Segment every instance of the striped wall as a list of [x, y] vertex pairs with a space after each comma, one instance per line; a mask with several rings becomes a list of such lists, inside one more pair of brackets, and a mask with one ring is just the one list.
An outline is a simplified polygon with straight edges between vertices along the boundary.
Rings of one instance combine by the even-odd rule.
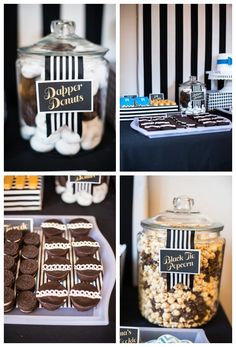
[[[215, 68], [215, 61], [218, 54], [228, 51], [232, 52], [232, 5], [226, 4], [189, 4], [166, 5], [147, 4], [143, 5], [121, 5], [121, 94], [132, 94], [147, 95], [152, 92], [155, 93], [164, 92], [165, 97], [178, 101], [178, 84], [188, 80], [189, 76], [193, 75], [197, 76], [199, 80], [206, 83], [208, 89], [222, 86], [220, 82], [215, 86], [209, 79], [205, 72]], [[130, 36], [134, 28], [130, 26], [134, 19], [136, 27], [135, 35]], [[128, 42], [134, 47], [134, 40], [137, 44], [137, 51], [129, 49]], [[126, 15], [126, 10], [133, 13], [134, 18], [132, 19]], [[128, 81], [129, 77], [135, 73], [136, 76], [133, 82]], [[124, 48], [122, 41], [126, 41], [126, 50], [122, 51]], [[126, 90], [128, 85], [131, 90]], [[130, 61], [132, 61], [132, 65], [130, 69]]]

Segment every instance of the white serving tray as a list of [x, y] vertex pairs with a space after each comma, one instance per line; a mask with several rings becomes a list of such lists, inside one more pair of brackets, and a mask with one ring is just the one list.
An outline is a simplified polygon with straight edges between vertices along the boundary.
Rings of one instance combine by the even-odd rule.
[[[72, 307], [62, 307], [54, 311], [49, 311], [39, 307], [30, 314], [24, 314], [17, 308], [9, 312], [4, 314], [4, 323], [7, 324], [41, 325], [64, 325], [83, 326], [92, 325], [90, 326], [99, 325], [109, 325], [109, 303], [111, 294], [115, 281], [116, 266], [114, 254], [108, 242], [98, 228], [95, 217], [91, 216], [68, 216], [48, 215], [40, 216], [34, 215], [29, 218], [33, 218], [34, 222], [34, 230], [39, 230], [41, 224], [44, 220], [54, 218], [59, 219], [66, 224], [70, 220], [76, 218], [85, 218], [93, 224], [93, 228], [88, 235], [95, 239], [100, 245], [99, 253], [104, 267], [104, 272], [101, 293], [102, 298], [97, 306], [89, 311], [81, 312]], [[16, 215], [7, 216], [8, 219], [15, 218], [28, 218], [30, 216]]]
[[[192, 128], [187, 128], [189, 129], [184, 128], [173, 130], [168, 130], [154, 131], [150, 132], [144, 129], [139, 127], [139, 123], [138, 119], [134, 119], [130, 124], [131, 128], [150, 138], [156, 138], [171, 137], [178, 136], [195, 135], [204, 134], [215, 133], [231, 131], [232, 127], [232, 122], [228, 125], [222, 126], [206, 127]], [[227, 121], [229, 121], [228, 118]]]

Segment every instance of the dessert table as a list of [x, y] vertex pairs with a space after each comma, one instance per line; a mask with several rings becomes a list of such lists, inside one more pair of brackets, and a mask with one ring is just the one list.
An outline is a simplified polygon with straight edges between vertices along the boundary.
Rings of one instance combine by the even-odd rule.
[[158, 138], [150, 139], [132, 129], [128, 120], [120, 123], [120, 167], [121, 171], [232, 171], [232, 131], [228, 132], [171, 137]]
[[[101, 342], [99, 343], [115, 342], [115, 291], [114, 287], [110, 298], [109, 311], [109, 325], [105, 326], [78, 326], [34, 325], [20, 325], [5, 324], [4, 329], [4, 339], [5, 343], [27, 343], [31, 342], [36, 343], [91, 343]], [[80, 207], [77, 203], [71, 204], [62, 203], [61, 196], [55, 193], [54, 184], [55, 177], [51, 176], [45, 176], [45, 186], [43, 210], [29, 212], [25, 211], [21, 212], [17, 212], [17, 214], [28, 215], [55, 215], [91, 215], [95, 216], [99, 228], [115, 253], [115, 191], [113, 182], [110, 183], [109, 192], [105, 200], [99, 204], [94, 204], [88, 207]], [[7, 216], [14, 214], [16, 212], [8, 212]]]

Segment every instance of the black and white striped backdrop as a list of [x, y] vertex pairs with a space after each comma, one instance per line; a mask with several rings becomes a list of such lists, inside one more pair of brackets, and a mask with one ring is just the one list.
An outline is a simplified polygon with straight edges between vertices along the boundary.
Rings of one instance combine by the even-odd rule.
[[[178, 101], [178, 85], [183, 82], [189, 79], [190, 75], [197, 76], [199, 81], [207, 83], [207, 90], [214, 86], [205, 72], [214, 69], [217, 56], [219, 53], [232, 52], [232, 5], [228, 4], [162, 4], [158, 5], [154, 4], [136, 5], [137, 26], [136, 30], [137, 50], [136, 54], [137, 58], [137, 84], [136, 88], [137, 92], [140, 96], [148, 96], [149, 93], [156, 93], [163, 92], [166, 98], [172, 99]], [[121, 67], [121, 74], [126, 73], [124, 63]], [[134, 89], [129, 92], [134, 94]], [[219, 89], [222, 84], [219, 81]]]
[[16, 91], [15, 68], [15, 61], [17, 57], [17, 47], [33, 44], [42, 37], [50, 33], [50, 24], [52, 20], [61, 19], [74, 20], [76, 23], [76, 33], [80, 36], [95, 43], [100, 44], [110, 50], [105, 57], [112, 62], [115, 62], [115, 45], [116, 39], [115, 28], [116, 18], [115, 5], [111, 4], [41, 4], [5, 4], [4, 9], [4, 47], [5, 69], [5, 76], [4, 81], [7, 106], [12, 105], [16, 105]]

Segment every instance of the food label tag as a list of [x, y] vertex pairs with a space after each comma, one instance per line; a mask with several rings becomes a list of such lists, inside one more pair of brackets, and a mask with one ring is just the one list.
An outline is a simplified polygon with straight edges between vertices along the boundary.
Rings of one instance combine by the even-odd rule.
[[72, 183], [87, 183], [100, 184], [101, 182], [101, 176], [89, 175], [91, 176], [87, 175], [89, 176], [82, 175], [78, 175], [80, 176], [69, 176], [69, 181]]
[[200, 91], [199, 92], [195, 91], [193, 92], [191, 92], [191, 100], [194, 101], [204, 101], [204, 92]]
[[78, 80], [72, 80], [36, 81], [36, 90], [37, 104], [38, 112], [42, 113], [46, 113], [79, 112], [93, 112], [93, 101], [92, 80], [86, 80], [80, 79]]
[[164, 100], [164, 93], [159, 93], [157, 94], [149, 94], [149, 98], [150, 102], [152, 100], [158, 99], [159, 100]]
[[9, 218], [4, 218], [4, 231], [6, 232], [11, 229], [20, 230], [23, 232], [29, 231], [32, 232], [33, 230], [33, 219], [31, 218], [13, 218], [7, 217]]
[[171, 273], [200, 274], [200, 250], [186, 249], [168, 249], [160, 249], [160, 272], [165, 273]]
[[139, 340], [140, 332], [139, 328], [129, 327], [120, 327], [120, 343], [139, 343]]

